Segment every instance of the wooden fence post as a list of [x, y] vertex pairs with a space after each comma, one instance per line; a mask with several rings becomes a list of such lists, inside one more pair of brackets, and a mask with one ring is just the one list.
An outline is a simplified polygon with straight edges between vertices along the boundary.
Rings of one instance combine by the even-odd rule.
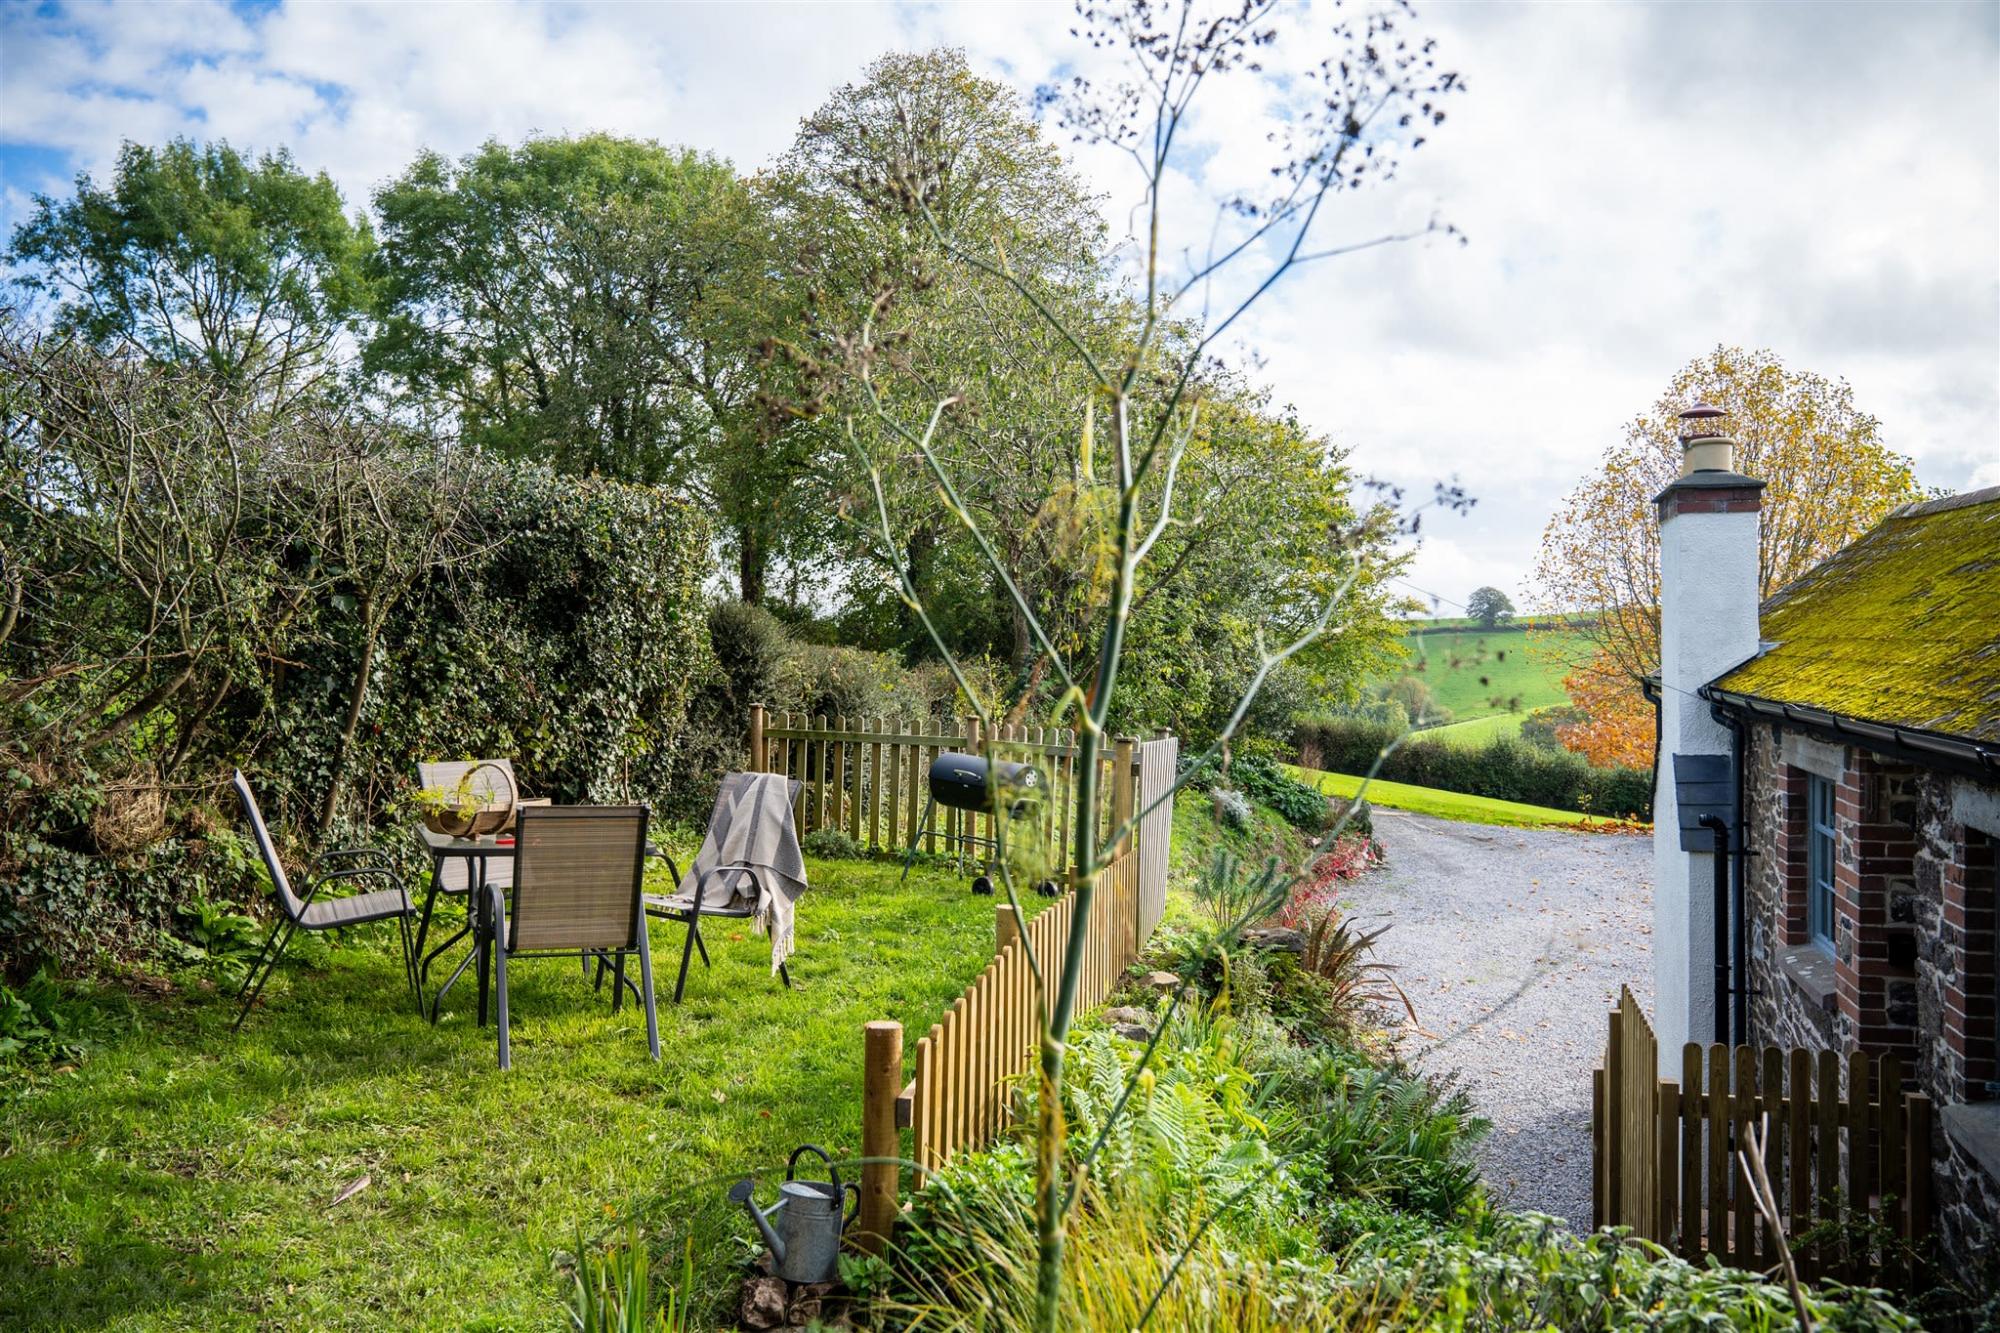
[[1015, 907], [1008, 903], [996, 904], [995, 955], [1004, 953], [1008, 946], [1020, 937], [1022, 929], [1021, 917]]
[[[1114, 827], [1121, 827], [1129, 821], [1134, 810], [1135, 762], [1136, 741], [1129, 737], [1120, 737], [1115, 744], [1115, 776], [1113, 784], [1113, 805], [1112, 816]], [[1115, 855], [1122, 855], [1131, 848], [1131, 833], [1129, 828], [1120, 839]]]
[[765, 706], [760, 703], [753, 703], [750, 708], [748, 769], [753, 772], [767, 772], [765, 737], [766, 715]]
[[865, 1253], [879, 1254], [890, 1235], [898, 1210], [900, 1135], [897, 1124], [897, 1103], [903, 1088], [902, 1024], [891, 1021], [872, 1021], [865, 1024], [864, 1107], [862, 1134], [863, 1159], [858, 1239]]

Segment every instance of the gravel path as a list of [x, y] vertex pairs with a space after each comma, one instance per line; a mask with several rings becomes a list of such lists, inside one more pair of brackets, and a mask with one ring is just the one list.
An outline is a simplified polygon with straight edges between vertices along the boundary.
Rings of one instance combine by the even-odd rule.
[[1650, 840], [1642, 837], [1472, 825], [1379, 808], [1373, 815], [1377, 837], [1387, 849], [1387, 865], [1354, 884], [1344, 897], [1357, 924], [1391, 924], [1375, 950], [1393, 964], [1427, 1034], [1406, 1038], [1404, 1055], [1426, 1070], [1456, 1072], [1494, 1126], [1479, 1155], [1490, 1188], [1499, 1202], [1566, 1218], [1581, 1231], [1590, 1227], [1590, 1073], [1602, 1057], [1606, 1018], [1622, 984], [1630, 984], [1643, 1005], [1651, 1002]]

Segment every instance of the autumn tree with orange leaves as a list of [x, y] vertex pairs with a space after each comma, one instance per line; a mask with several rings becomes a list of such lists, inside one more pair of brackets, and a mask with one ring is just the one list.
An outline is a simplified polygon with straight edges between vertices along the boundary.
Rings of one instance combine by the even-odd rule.
[[1579, 717], [1557, 731], [1564, 744], [1600, 764], [1650, 764], [1654, 745], [1653, 710], [1641, 693], [1641, 680], [1658, 671], [1659, 533], [1653, 498], [1681, 471], [1678, 412], [1700, 400], [1725, 409], [1727, 431], [1737, 440], [1736, 469], [1766, 482], [1760, 519], [1759, 595], [1768, 596], [1871, 528], [1896, 506], [1922, 497], [1909, 459], [1882, 442], [1879, 420], [1857, 408], [1847, 382], [1787, 368], [1773, 352], [1720, 346], [1683, 367], [1658, 402], [1627, 424], [1622, 441], [1607, 448], [1600, 468], [1568, 495], [1545, 529], [1534, 582], [1541, 609], [1579, 617], [1592, 652], [1563, 682]]

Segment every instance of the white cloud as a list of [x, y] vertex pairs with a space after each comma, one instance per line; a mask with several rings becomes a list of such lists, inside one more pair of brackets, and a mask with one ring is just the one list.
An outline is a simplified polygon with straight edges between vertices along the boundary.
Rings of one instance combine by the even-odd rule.
[[[1773, 348], [1791, 364], [1846, 378], [1928, 483], [1956, 489], [2000, 477], [2000, 10], [1991, 5], [1560, 6], [1435, 4], [1418, 17], [1470, 88], [1392, 188], [1342, 199], [1325, 221], [1324, 240], [1351, 240], [1421, 224], [1435, 212], [1465, 228], [1468, 246], [1428, 241], [1337, 260], [1294, 273], [1230, 340], [1259, 352], [1276, 395], [1352, 450], [1358, 467], [1423, 492], [1438, 478], [1458, 476], [1482, 501], [1467, 517], [1436, 516], [1410, 580], [1456, 602], [1485, 582], [1519, 593], [1552, 505], [1684, 362], [1720, 341]], [[548, 4], [500, 0], [485, 4], [298, 4], [246, 16], [221, 3], [13, 6], [0, 9], [0, 147], [45, 149], [0, 184], [0, 223], [19, 219], [27, 192], [62, 188], [73, 168], [104, 171], [122, 139], [222, 136], [254, 149], [288, 144], [305, 167], [330, 171], [356, 206], [423, 147], [463, 154], [488, 137], [602, 129], [704, 147], [753, 170], [783, 150], [799, 120], [880, 52], [949, 42], [1024, 90], [1096, 58], [1070, 40], [1067, 4]], [[1216, 192], [1265, 180], [1273, 90], [1241, 79], [1212, 86], [1187, 127], [1190, 169], [1168, 196], [1175, 254], [1207, 246]], [[1122, 235], [1133, 195], [1130, 164], [1102, 149], [1077, 158]], [[1327, 18], [1324, 3], [1286, 11], [1287, 39]]]

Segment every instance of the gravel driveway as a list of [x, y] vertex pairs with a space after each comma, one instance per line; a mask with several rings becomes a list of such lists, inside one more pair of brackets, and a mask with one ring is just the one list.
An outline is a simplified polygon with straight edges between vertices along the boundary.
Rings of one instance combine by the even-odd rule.
[[1651, 842], [1647, 837], [1472, 825], [1379, 808], [1373, 813], [1376, 835], [1387, 851], [1387, 865], [1355, 883], [1344, 896], [1356, 924], [1392, 926], [1377, 944], [1377, 955], [1394, 964], [1426, 1033], [1405, 1039], [1404, 1055], [1425, 1070], [1456, 1072], [1494, 1126], [1479, 1155], [1491, 1191], [1501, 1203], [1567, 1218], [1580, 1232], [1590, 1227], [1590, 1073], [1602, 1057], [1607, 1013], [1624, 983], [1651, 1007]]

